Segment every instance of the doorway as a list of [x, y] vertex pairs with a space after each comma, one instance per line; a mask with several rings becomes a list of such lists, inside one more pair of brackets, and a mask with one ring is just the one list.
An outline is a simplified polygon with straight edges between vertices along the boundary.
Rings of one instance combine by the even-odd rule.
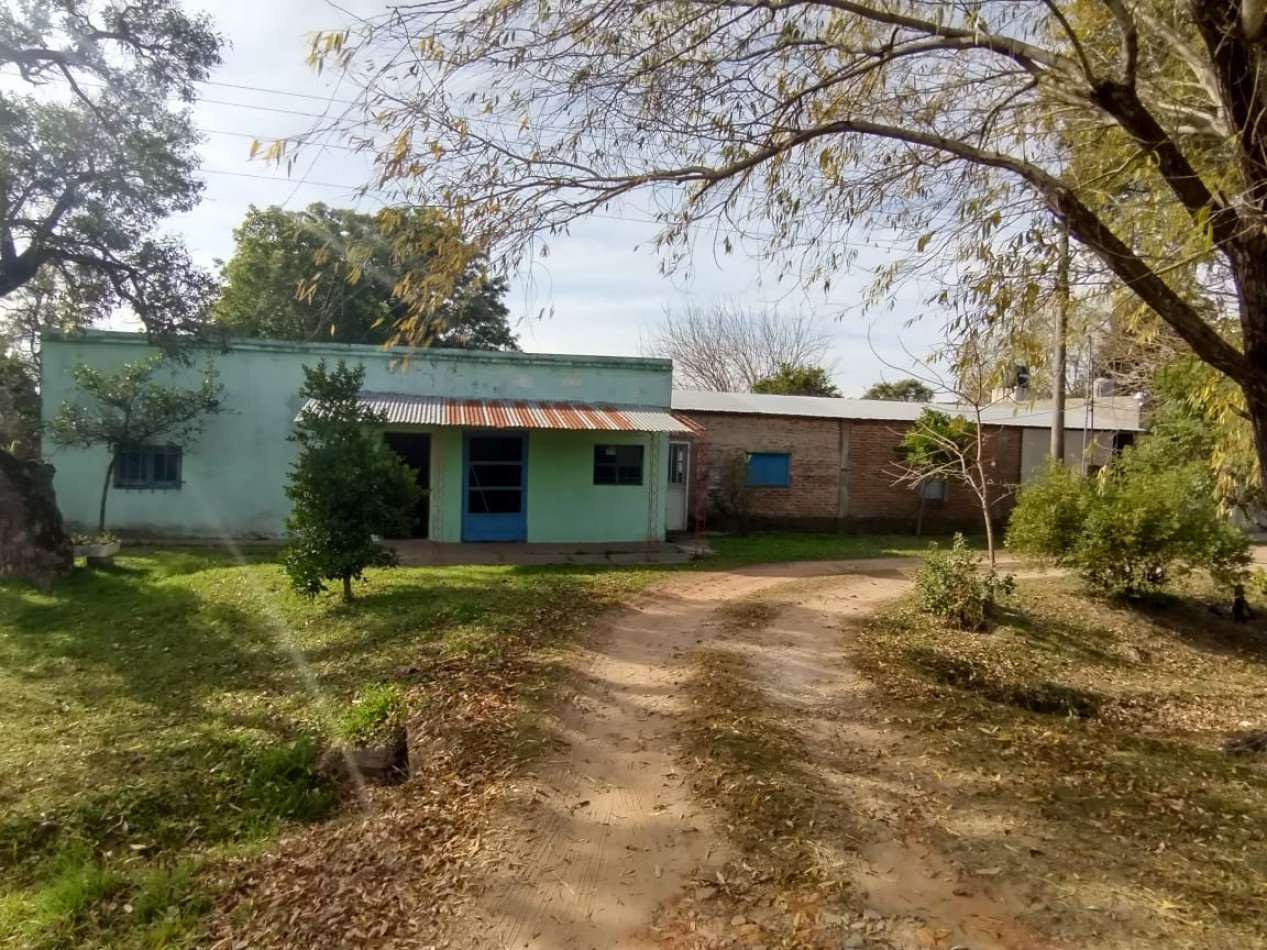
[[406, 432], [388, 432], [383, 435], [387, 445], [407, 464], [416, 470], [416, 481], [421, 491], [415, 512], [415, 518], [410, 538], [429, 539], [429, 525], [430, 503], [429, 490], [431, 459], [431, 437], [429, 433]]
[[688, 485], [690, 465], [690, 442], [670, 442], [668, 456], [669, 466], [666, 497], [666, 531], [685, 531], [688, 527]]
[[474, 542], [513, 542], [526, 540], [526, 493], [525, 470], [526, 440], [524, 434], [492, 434], [468, 433], [465, 438], [463, 491], [462, 540]]

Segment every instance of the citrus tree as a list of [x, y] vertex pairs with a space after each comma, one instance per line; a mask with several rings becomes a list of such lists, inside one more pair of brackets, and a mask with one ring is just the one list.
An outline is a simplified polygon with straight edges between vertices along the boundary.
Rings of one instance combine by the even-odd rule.
[[311, 597], [326, 589], [326, 580], [340, 581], [343, 601], [353, 600], [352, 580], [360, 579], [368, 566], [394, 564], [394, 551], [378, 542], [378, 537], [407, 534], [412, 522], [419, 493], [415, 472], [389, 448], [382, 435], [382, 417], [359, 403], [358, 397], [364, 378], [364, 368], [340, 362], [331, 369], [323, 360], [313, 367], [305, 366], [301, 395], [308, 400], [291, 437], [300, 451], [291, 469], [286, 493], [293, 506], [287, 523], [291, 536], [282, 560], [294, 588]]

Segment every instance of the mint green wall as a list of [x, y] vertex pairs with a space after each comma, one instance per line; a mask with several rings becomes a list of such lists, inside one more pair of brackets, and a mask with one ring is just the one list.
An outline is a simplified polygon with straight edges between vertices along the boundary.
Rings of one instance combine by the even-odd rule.
[[[369, 347], [253, 341], [233, 344], [226, 352], [210, 346], [195, 354], [194, 366], [166, 366], [158, 377], [165, 382], [196, 386], [205, 357], [213, 360], [226, 390], [226, 412], [210, 418], [202, 437], [185, 449], [180, 490], [110, 490], [107, 527], [150, 534], [195, 537], [281, 537], [289, 505], [283, 490], [296, 449], [287, 439], [301, 404], [302, 366], [320, 360], [358, 362], [365, 366], [367, 390], [458, 397], [574, 400], [668, 407], [672, 364], [665, 360], [439, 351], [412, 353], [406, 366], [395, 365], [405, 353]], [[80, 362], [110, 370], [154, 352], [139, 335], [92, 332], [69, 338], [48, 337], [42, 345], [42, 391], [45, 413], [50, 415], [73, 396], [72, 368]], [[56, 468], [55, 487], [63, 514], [74, 528], [95, 527], [97, 503], [107, 461], [105, 449], [67, 450], [45, 443], [45, 454]], [[587, 500], [585, 510], [554, 503], [555, 494], [534, 476], [534, 464], [547, 465], [551, 443], [538, 453], [530, 446], [529, 530], [532, 540], [630, 540], [632, 536], [596, 537], [592, 528], [599, 503]], [[457, 541], [461, 528], [462, 437], [458, 429], [433, 430], [432, 512], [433, 537]], [[637, 520], [644, 525], [637, 539], [646, 538], [646, 495], [637, 510], [601, 521], [625, 532]], [[534, 514], [534, 486], [539, 483], [550, 516]], [[592, 480], [591, 460], [563, 479], [574, 486], [576, 477]], [[571, 472], [571, 462], [546, 471], [546, 479]], [[661, 485], [658, 524], [663, 531], [663, 490]], [[576, 436], [592, 447], [594, 434], [580, 433]], [[587, 491], [600, 493], [622, 490], [590, 486]], [[571, 445], [578, 457], [583, 453], [579, 442]], [[535, 431], [532, 438], [558, 435]], [[567, 524], [552, 523], [566, 515]], [[611, 503], [625, 504], [618, 494]]]
[[[633, 542], [663, 539], [667, 472], [667, 436], [642, 433], [532, 430], [527, 433], [527, 540], [531, 542]], [[451, 542], [461, 541], [462, 519], [463, 430], [414, 428], [432, 433], [432, 448], [430, 524], [432, 540]], [[644, 484], [640, 486], [593, 485], [593, 454], [595, 444], [631, 443], [644, 445]]]
[[[662, 434], [566, 431], [532, 431], [528, 439], [528, 540], [538, 542], [578, 542], [663, 540], [667, 474], [666, 439]], [[642, 486], [593, 485], [594, 448], [595, 444], [631, 443], [644, 445], [644, 477]]]

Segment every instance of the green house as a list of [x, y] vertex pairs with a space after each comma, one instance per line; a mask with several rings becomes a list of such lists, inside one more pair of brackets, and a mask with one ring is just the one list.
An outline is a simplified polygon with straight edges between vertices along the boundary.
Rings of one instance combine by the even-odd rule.
[[[208, 419], [203, 434], [189, 445], [139, 445], [120, 448], [114, 471], [107, 526], [117, 532], [157, 537], [268, 539], [284, 536], [289, 505], [284, 489], [297, 447], [287, 438], [305, 402], [299, 394], [303, 365], [342, 360], [366, 367], [364, 400], [386, 418], [385, 440], [417, 470], [424, 492], [414, 530], [414, 536], [439, 541], [626, 543], [664, 540], [671, 454], [679, 457], [692, 426], [670, 411], [671, 362], [653, 359], [440, 350], [384, 350], [377, 347], [265, 341], [239, 341], [198, 349], [187, 363], [166, 362], [158, 375], [164, 382], [195, 387], [207, 359], [215, 365], [226, 393], [225, 411]], [[110, 371], [155, 352], [140, 334], [96, 331], [44, 339], [42, 349], [43, 406], [47, 417], [76, 397], [71, 370], [79, 363]], [[56, 469], [54, 483], [62, 513], [74, 528], [92, 529], [108, 459], [105, 449], [73, 450], [45, 444], [45, 453]]]

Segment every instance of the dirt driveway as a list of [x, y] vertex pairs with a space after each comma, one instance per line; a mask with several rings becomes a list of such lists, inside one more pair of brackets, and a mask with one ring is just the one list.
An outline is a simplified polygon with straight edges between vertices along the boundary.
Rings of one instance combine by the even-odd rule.
[[[850, 625], [906, 590], [909, 559], [779, 565], [681, 576], [605, 616], [576, 660], [575, 686], [557, 717], [557, 749], [515, 788], [497, 840], [482, 843], [484, 884], [475, 907], [456, 924], [451, 946], [567, 950], [586, 948], [811, 946], [1007, 950], [1047, 947], [1016, 922], [1013, 898], [1004, 887], [970, 881], [903, 824], [910, 790], [881, 772], [848, 763], [880, 759], [901, 735], [860, 715], [868, 687], [847, 665]], [[808, 925], [799, 910], [793, 927], [813, 926], [815, 936], [779, 938], [778, 914], [793, 913], [773, 883], [747, 898], [744, 911], [713, 897], [711, 883], [742, 858], [728, 839], [725, 816], [704, 806], [693, 791], [693, 764], [682, 754], [680, 725], [687, 710], [684, 686], [693, 654], [704, 648], [731, 649], [751, 663], [771, 703], [801, 713], [796, 720], [820, 773], [850, 810], [857, 837], [822, 844], [838, 860], [850, 901], [816, 909]], [[756, 599], [771, 605], [760, 628], [737, 627], [725, 619], [734, 604]]]

